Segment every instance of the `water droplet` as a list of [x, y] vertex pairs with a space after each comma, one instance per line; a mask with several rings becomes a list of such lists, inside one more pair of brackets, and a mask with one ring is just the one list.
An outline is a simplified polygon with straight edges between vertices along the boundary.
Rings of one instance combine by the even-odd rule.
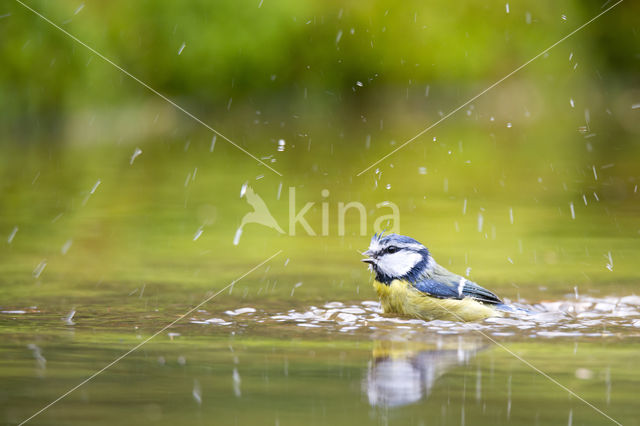
[[133, 165], [134, 162], [137, 157], [142, 154], [142, 150], [140, 148], [136, 147], [136, 148], [130, 159], [130, 165]]
[[66, 241], [61, 248], [61, 253], [64, 255], [66, 255], [70, 248], [72, 244], [72, 239], [70, 239]]
[[47, 260], [45, 259], [43, 259], [36, 267], [33, 272], [33, 274], [34, 278], [38, 279], [47, 265]]
[[572, 201], [569, 205], [572, 219], [576, 220], [575, 219], [575, 214], [574, 205]]
[[234, 245], [237, 246], [239, 244], [240, 238], [242, 234], [242, 227], [239, 227], [236, 231], [233, 242]]
[[15, 226], [9, 235], [7, 239], [8, 244], [11, 244], [17, 233], [19, 229], [17, 226]]

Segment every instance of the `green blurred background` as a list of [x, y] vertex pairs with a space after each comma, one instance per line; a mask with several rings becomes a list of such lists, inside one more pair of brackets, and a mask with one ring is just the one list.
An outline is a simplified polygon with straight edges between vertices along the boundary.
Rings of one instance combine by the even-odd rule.
[[[0, 372], [7, 386], [0, 393], [0, 417], [10, 424], [20, 421], [160, 327], [278, 251], [282, 253], [205, 306], [202, 316], [221, 316], [225, 310], [249, 305], [268, 315], [335, 301], [355, 304], [376, 298], [358, 252], [367, 248], [375, 219], [390, 212], [377, 204], [391, 201], [399, 207], [400, 223], [386, 224], [425, 243], [439, 262], [513, 301], [567, 300], [568, 295], [625, 296], [637, 292], [640, 242], [640, 144], [639, 3], [626, 0], [393, 155], [358, 176], [361, 171], [615, 3], [600, 1], [537, 2], [357, 1], [50, 1], [28, 1], [28, 5], [275, 169], [275, 174], [18, 3], [10, 0], [0, 4], [0, 218]], [[122, 362], [99, 393], [91, 384], [39, 419], [45, 423], [128, 422], [200, 422], [211, 416], [259, 423], [277, 403], [284, 421], [347, 424], [401, 419], [419, 425], [422, 406], [386, 417], [373, 415], [360, 393], [360, 374], [370, 356], [372, 333], [310, 335], [294, 325], [237, 324], [233, 330], [184, 322], [177, 326], [184, 340], [158, 336], [160, 342]], [[531, 341], [524, 333], [520, 350], [531, 360], [632, 425], [638, 419], [631, 402], [637, 387], [629, 342], [601, 346], [601, 339], [577, 355], [578, 340], [560, 341], [567, 364], [557, 364], [557, 342]], [[542, 416], [551, 423], [567, 423], [562, 391], [539, 376], [540, 393], [527, 387], [535, 373], [516, 363], [496, 372], [493, 351], [451, 378], [451, 395], [438, 390], [434, 408], [446, 424], [457, 424], [468, 382], [476, 382], [482, 371], [499, 394], [494, 405], [474, 407], [476, 424], [504, 421], [504, 384], [514, 378], [514, 417], [524, 422]], [[261, 196], [286, 234], [253, 223], [233, 242], [243, 216], [252, 209], [240, 195], [246, 184]], [[191, 410], [194, 377], [236, 405]], [[309, 201], [315, 203], [305, 217], [318, 236], [309, 236], [298, 226], [295, 236], [289, 235], [289, 187], [296, 190], [296, 212]], [[225, 386], [237, 364], [250, 389], [267, 389], [253, 400], [253, 412]], [[347, 215], [346, 235], [338, 235], [338, 204], [359, 201], [367, 210], [365, 234], [354, 210]], [[278, 376], [282, 392], [273, 394], [264, 380], [281, 360], [294, 379]], [[602, 424], [591, 409], [574, 401], [576, 422]], [[577, 382], [572, 367], [581, 363], [597, 372], [593, 380]], [[188, 353], [190, 365], [156, 363], [155, 354], [174, 360]], [[33, 362], [40, 350], [49, 361], [46, 374]], [[547, 395], [555, 395], [553, 411], [539, 413]], [[323, 202], [328, 206], [328, 235], [322, 236]], [[311, 396], [314, 384], [322, 386], [322, 398]], [[457, 413], [452, 417], [441, 410], [440, 401]]]
[[[280, 172], [280, 177], [218, 137], [212, 149], [214, 134], [16, 2], [6, 2], [0, 11], [0, 31], [3, 65], [0, 69], [1, 174], [0, 229], [10, 242], [1, 244], [3, 292], [15, 304], [29, 303], [22, 296], [60, 295], [60, 288], [79, 287], [63, 294], [72, 300], [86, 294], [78, 289], [109, 281], [117, 288], [152, 281], [164, 290], [193, 283], [201, 289], [234, 276], [281, 248], [302, 277], [318, 277], [335, 287], [305, 286], [311, 297], [361, 297], [352, 290], [368, 279], [356, 252], [367, 246], [368, 236], [360, 236], [357, 214], [348, 214], [346, 236], [337, 236], [337, 203], [357, 201], [368, 207], [367, 234], [373, 233], [373, 221], [385, 211], [375, 204], [390, 200], [400, 207], [400, 231], [422, 240], [442, 262], [461, 272], [472, 267], [471, 276], [515, 297], [514, 285], [538, 300], [541, 286], [564, 295], [580, 284], [594, 291], [635, 281], [639, 233], [638, 208], [639, 61], [636, 2], [624, 2], [398, 152], [358, 177], [363, 169], [608, 7], [598, 2], [488, 4], [474, 1], [453, 7], [446, 2], [264, 2], [33, 2], [29, 5]], [[316, 202], [305, 218], [320, 234], [322, 200], [329, 203], [329, 236], [287, 236], [257, 225], [248, 225], [237, 247], [232, 241], [248, 205], [238, 196], [244, 182], [255, 189], [287, 232], [288, 187], [297, 187], [297, 211], [307, 202]], [[32, 277], [43, 261], [47, 264], [39, 278]], [[137, 148], [143, 153], [130, 162]]]

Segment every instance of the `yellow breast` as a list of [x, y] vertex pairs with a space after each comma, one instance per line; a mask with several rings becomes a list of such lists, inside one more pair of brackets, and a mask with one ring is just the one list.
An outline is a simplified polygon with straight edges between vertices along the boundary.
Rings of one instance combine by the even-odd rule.
[[501, 316], [500, 312], [489, 306], [476, 301], [468, 297], [460, 300], [456, 299], [442, 299], [431, 297], [415, 289], [409, 282], [398, 280], [393, 280], [389, 286], [374, 280], [374, 288], [379, 296], [384, 313], [392, 313], [414, 317], [429, 321], [430, 320], [476, 321], [495, 316]]

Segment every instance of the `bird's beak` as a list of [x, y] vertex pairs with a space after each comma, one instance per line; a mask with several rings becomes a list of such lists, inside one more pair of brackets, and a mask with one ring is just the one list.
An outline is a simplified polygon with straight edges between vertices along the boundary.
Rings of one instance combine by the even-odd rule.
[[[369, 258], [362, 259], [361, 261], [370, 264], [375, 264], [375, 260], [373, 258], [369, 257]], [[366, 251], [362, 253], [362, 255], [367, 256], [372, 256], [373, 254], [374, 253], [370, 250], [366, 250]]]

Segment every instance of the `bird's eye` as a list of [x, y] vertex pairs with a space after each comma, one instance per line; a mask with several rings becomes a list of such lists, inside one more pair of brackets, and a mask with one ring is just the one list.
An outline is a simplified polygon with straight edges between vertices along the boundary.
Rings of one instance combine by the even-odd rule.
[[389, 246], [386, 250], [387, 253], [391, 254], [395, 253], [399, 250], [398, 247], [394, 246]]

